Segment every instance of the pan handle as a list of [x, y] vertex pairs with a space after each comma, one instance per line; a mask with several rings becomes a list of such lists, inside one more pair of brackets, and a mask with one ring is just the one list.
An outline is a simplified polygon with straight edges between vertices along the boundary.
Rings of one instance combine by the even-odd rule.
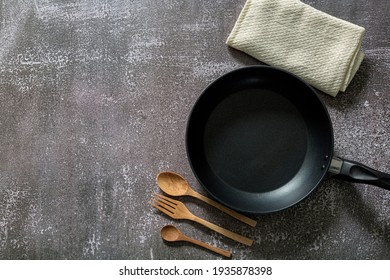
[[329, 171], [331, 173], [335, 176], [334, 177], [345, 181], [368, 184], [377, 186], [390, 191], [390, 175], [373, 169], [366, 166], [360, 163], [349, 160], [343, 159], [337, 157], [333, 157]]

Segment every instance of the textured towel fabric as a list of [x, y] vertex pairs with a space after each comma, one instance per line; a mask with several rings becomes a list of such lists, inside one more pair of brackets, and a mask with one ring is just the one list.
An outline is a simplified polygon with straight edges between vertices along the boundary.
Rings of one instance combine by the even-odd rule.
[[247, 0], [245, 5], [232, 31], [227, 40], [228, 45], [244, 52], [267, 64], [282, 68], [300, 77], [308, 83], [329, 95], [336, 96], [339, 91], [345, 91], [349, 83], [358, 69], [363, 59], [364, 55], [361, 50], [361, 44], [364, 28], [331, 16], [297, 0]]

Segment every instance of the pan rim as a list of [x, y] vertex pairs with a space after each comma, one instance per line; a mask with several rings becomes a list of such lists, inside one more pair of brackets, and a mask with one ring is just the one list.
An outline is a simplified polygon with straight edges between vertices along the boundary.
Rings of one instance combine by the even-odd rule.
[[262, 69], [259, 71], [276, 71], [281, 72], [285, 75], [289, 76], [298, 82], [314, 95], [313, 98], [320, 104], [317, 109], [321, 109], [325, 116], [326, 122], [328, 125], [327, 130], [329, 149], [327, 152], [329, 159], [332, 159], [334, 151], [334, 136], [332, 122], [327, 108], [315, 89], [303, 80], [295, 75], [283, 69], [277, 67], [266, 65], [255, 65], [251, 66], [246, 66], [235, 69], [224, 74], [217, 78], [208, 85], [205, 88], [197, 98], [190, 111], [187, 122], [185, 136], [185, 147], [188, 161], [192, 171], [196, 179], [202, 188], [212, 197], [223, 204], [238, 211], [254, 214], [262, 214], [276, 212], [290, 207], [300, 202], [309, 196], [322, 182], [326, 176], [330, 166], [331, 160], [325, 161], [323, 167], [324, 171], [313, 186], [307, 192], [294, 202], [269, 209], [250, 209], [244, 205], [239, 206], [230, 204], [222, 199], [212, 191], [204, 177], [200, 176], [197, 168], [194, 164], [191, 154], [189, 144], [189, 133], [191, 122], [193, 118], [194, 112], [199, 106], [200, 101], [207, 95], [213, 85], [220, 82], [220, 80], [225, 79], [228, 75], [234, 76], [243, 71], [252, 71], [250, 70], [258, 71], [255, 69]]

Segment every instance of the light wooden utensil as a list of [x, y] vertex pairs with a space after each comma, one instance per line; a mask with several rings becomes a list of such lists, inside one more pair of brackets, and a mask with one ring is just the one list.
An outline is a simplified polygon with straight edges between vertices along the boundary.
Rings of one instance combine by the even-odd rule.
[[170, 242], [184, 241], [192, 243], [212, 251], [226, 257], [230, 258], [231, 256], [231, 252], [229, 251], [218, 248], [211, 245], [195, 239], [189, 237], [185, 235], [178, 229], [172, 225], [165, 225], [161, 230], [161, 235], [164, 240]]
[[187, 181], [180, 175], [176, 173], [172, 172], [162, 172], [157, 175], [157, 183], [162, 191], [172, 196], [191, 196], [199, 199], [218, 209], [242, 222], [243, 222], [253, 227], [255, 227], [257, 223], [256, 221], [222, 205], [221, 204], [202, 195], [196, 192], [192, 189]]
[[244, 244], [250, 246], [253, 244], [253, 240], [218, 226], [192, 214], [182, 202], [169, 198], [159, 194], [155, 194], [152, 199], [151, 205], [169, 216], [175, 219], [185, 219], [193, 221], [203, 225], [227, 237]]

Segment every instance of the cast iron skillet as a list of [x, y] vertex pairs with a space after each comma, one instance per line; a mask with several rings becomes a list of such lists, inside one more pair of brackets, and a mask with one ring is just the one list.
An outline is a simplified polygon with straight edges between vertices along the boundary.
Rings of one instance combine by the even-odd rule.
[[268, 213], [284, 209], [298, 203], [307, 196], [321, 183], [328, 171], [345, 180], [375, 185], [390, 190], [390, 175], [369, 168], [361, 164], [338, 158], [333, 156], [333, 134], [332, 125], [326, 108], [317, 95], [314, 89], [297, 77], [285, 71], [268, 66], [253, 66], [239, 69], [222, 76], [207, 87], [196, 102], [188, 119], [186, 138], [187, 155], [192, 169], [199, 182], [214, 198], [227, 206], [239, 211], [250, 213]]

